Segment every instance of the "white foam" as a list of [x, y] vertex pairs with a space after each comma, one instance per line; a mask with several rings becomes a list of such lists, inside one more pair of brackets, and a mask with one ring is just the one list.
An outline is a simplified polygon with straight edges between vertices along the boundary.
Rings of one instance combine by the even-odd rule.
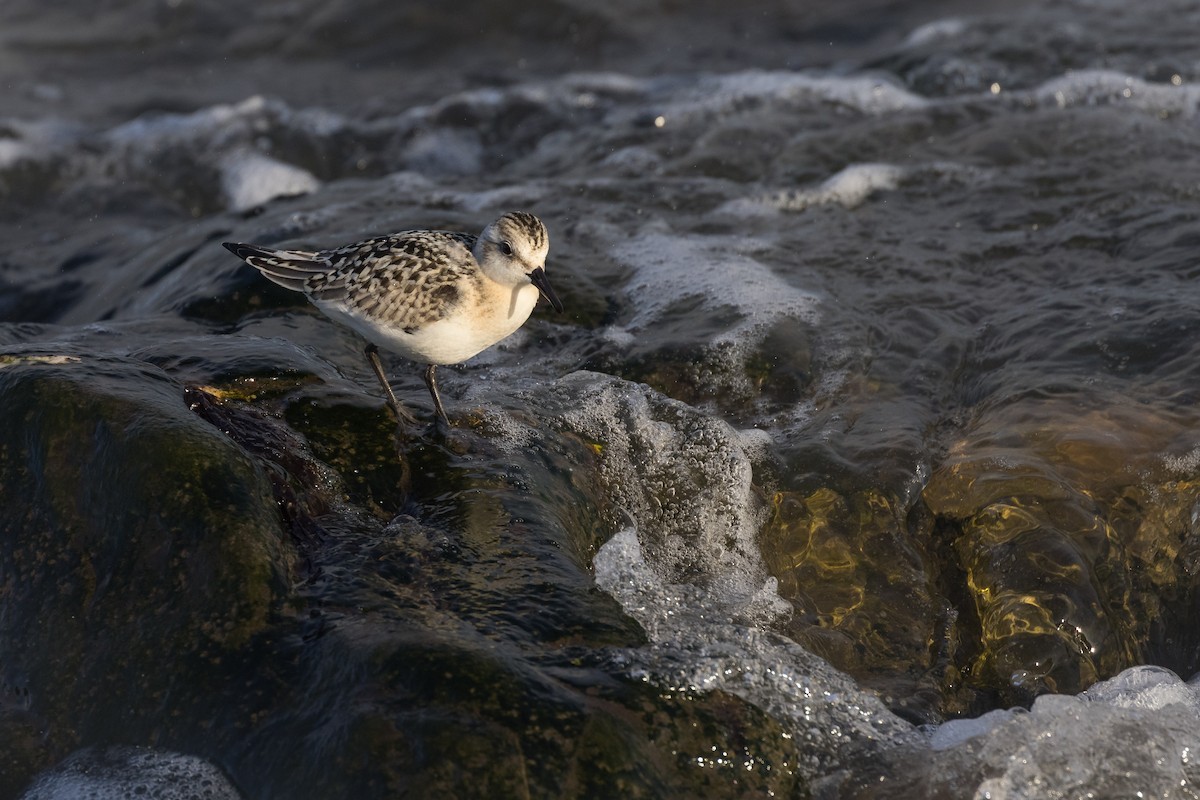
[[600, 94], [609, 96], [630, 97], [645, 92], [646, 80], [623, 73], [609, 72], [577, 72], [565, 75], [561, 80], [563, 86], [581, 95], [594, 96]]
[[186, 114], [145, 115], [114, 127], [104, 137], [111, 146], [138, 148], [170, 140], [183, 141], [209, 136], [222, 131], [231, 136], [247, 125], [253, 126], [265, 113], [278, 106], [259, 96], [253, 96], [237, 104], [218, 104]]
[[1200, 718], [1200, 692], [1195, 679], [1190, 683], [1185, 683], [1171, 670], [1154, 666], [1140, 666], [1126, 670], [1113, 678], [1094, 685], [1080, 695], [1082, 699], [1097, 703], [1104, 703], [1118, 708], [1137, 709], [1153, 711], [1176, 705], [1190, 707]]
[[718, 208], [718, 212], [741, 216], [748, 216], [774, 212], [797, 212], [816, 206], [837, 204], [849, 209], [857, 208], [876, 192], [896, 190], [908, 171], [895, 165], [876, 163], [866, 163], [848, 166], [829, 178], [815, 189], [788, 189], [730, 201]]
[[620, 660], [629, 674], [671, 691], [687, 692], [721, 690], [750, 701], [790, 727], [811, 767], [833, 764], [855, 747], [871, 743], [904, 741], [915, 736], [910, 726], [891, 715], [874, 695], [859, 692], [851, 679], [791, 642], [768, 631], [769, 626], [793, 613], [790, 604], [779, 596], [777, 581], [766, 571], [756, 540], [767, 510], [753, 484], [751, 459], [742, 445], [763, 446], [764, 433], [740, 431], [641, 385], [597, 373], [576, 372], [558, 381], [549, 393], [542, 392], [543, 408], [562, 427], [597, 445], [603, 480], [613, 505], [626, 511], [627, 524], [599, 549], [594, 560], [597, 586], [612, 595], [646, 632], [650, 646], [622, 651]]
[[926, 107], [928, 101], [900, 86], [889, 76], [858, 75], [850, 76], [818, 76], [801, 72], [748, 70], [742, 72], [705, 76], [689, 88], [671, 87], [671, 100], [658, 106], [666, 126], [696, 121], [698, 117], [739, 113], [742, 109], [768, 105], [775, 111], [802, 108], [818, 109], [823, 106], [833, 105], [873, 116]]
[[[859, 691], [851, 679], [794, 644], [754, 626], [733, 622], [737, 615], [720, 595], [691, 584], [664, 582], [657, 565], [647, 562], [635, 528], [620, 531], [600, 548], [594, 560], [597, 586], [612, 595], [646, 632], [650, 646], [623, 652], [624, 665], [630, 674], [674, 693], [721, 691], [737, 696], [766, 711], [788, 728], [809, 774], [828, 772], [875, 746], [895, 747], [918, 738], [910, 726], [894, 717], [874, 695]], [[761, 592], [770, 596], [773, 587], [764, 584]]]
[[714, 338], [712, 343], [724, 342], [737, 346], [752, 344], [761, 338], [755, 335], [782, 318], [790, 317], [814, 324], [819, 321], [818, 297], [785, 281], [770, 268], [749, 254], [762, 246], [760, 241], [734, 236], [705, 236], [672, 232], [660, 223], [646, 226], [631, 236], [612, 231], [607, 240], [615, 242], [611, 249], [612, 258], [633, 269], [633, 275], [625, 288], [635, 312], [624, 328], [634, 331], [656, 324], [674, 304], [687, 300], [696, 300], [708, 311], [734, 308], [743, 319]]
[[189, 113], [175, 113], [144, 115], [115, 127], [106, 133], [104, 138], [109, 144], [121, 146], [155, 146], [167, 142], [198, 142], [220, 149], [220, 144], [255, 141], [252, 137], [270, 132], [275, 127], [285, 127], [303, 131], [317, 138], [328, 138], [350, 127], [351, 123], [344, 117], [334, 112], [318, 108], [294, 109], [282, 101], [255, 95], [236, 103], [212, 105]]
[[662, 159], [652, 149], [639, 145], [634, 145], [616, 150], [605, 157], [600, 164], [602, 174], [610, 176], [635, 177], [654, 174], [662, 168]]
[[23, 160], [33, 157], [35, 151], [28, 143], [14, 139], [6, 138], [0, 140], [0, 169], [8, 168]]
[[848, 209], [857, 208], [877, 194], [897, 190], [904, 184], [922, 180], [956, 182], [968, 185], [978, 185], [991, 176], [992, 172], [975, 166], [938, 161], [912, 166], [901, 166], [884, 163], [866, 163], [849, 165], [814, 188], [791, 188], [771, 191], [728, 201], [718, 208], [718, 212], [741, 217], [763, 216], [783, 212], [800, 212], [816, 206], [839, 205]]
[[37, 121], [5, 119], [3, 125], [9, 135], [0, 138], [0, 169], [7, 169], [22, 161], [37, 161], [47, 159], [74, 146], [82, 134], [82, 130], [78, 125], [50, 119]]
[[486, 211], [494, 213], [499, 209], [525, 209], [545, 196], [554, 192], [552, 186], [538, 182], [510, 183], [500, 187], [472, 192], [458, 192], [451, 190], [441, 190], [436, 193], [437, 202], [442, 205], [451, 204], [455, 207], [474, 213]]
[[996, 709], [975, 718], [950, 720], [936, 727], [932, 732], [929, 743], [931, 748], [936, 751], [947, 750], [961, 745], [969, 740], [989, 733], [999, 725], [1009, 720], [1018, 712], [1005, 709]]
[[964, 20], [956, 18], [949, 18], [930, 22], [913, 29], [906, 38], [902, 46], [904, 49], [922, 47], [926, 45], [960, 37], [967, 29], [967, 24]]
[[920, 768], [930, 770], [934, 779], [966, 796], [975, 785], [974, 797], [1013, 800], [1040, 800], [1047, 798], [1124, 797], [1194, 797], [1200, 794], [1200, 769], [1195, 756], [1200, 746], [1200, 688], [1183, 682], [1170, 671], [1155, 667], [1134, 667], [1077, 695], [1042, 695], [1027, 713], [996, 711], [975, 720], [950, 721], [933, 730], [930, 741], [937, 761]]
[[220, 165], [222, 189], [225, 195], [228, 208], [234, 211], [242, 211], [257, 207], [275, 198], [312, 193], [320, 187], [320, 181], [308, 171], [296, 166], [284, 163], [257, 152], [246, 150], [239, 150], [222, 158]]
[[649, 537], [657, 568], [669, 579], [685, 574], [714, 586], [718, 584], [731, 596], [746, 597], [758, 592], [768, 577], [755, 540], [766, 512], [752, 484], [752, 463], [740, 444], [741, 435], [726, 423], [659, 394], [646, 386], [595, 373], [575, 372], [558, 381], [552, 389], [561, 404], [560, 423], [587, 440], [602, 443], [602, 471], [617, 506], [624, 508]]
[[636, 339], [635, 335], [626, 328], [619, 326], [607, 326], [597, 332], [597, 336], [603, 340], [619, 346], [630, 346]]
[[1155, 114], [1177, 114], [1189, 117], [1195, 116], [1200, 108], [1200, 85], [1175, 85], [1168, 83], [1153, 83], [1119, 72], [1108, 70], [1080, 70], [1048, 81], [1033, 91], [1032, 98], [1042, 104], [1050, 104], [1064, 109], [1084, 106], [1125, 105], [1138, 110]]
[[122, 800], [135, 797], [156, 798], [160, 800], [241, 800], [241, 796], [220, 771], [210, 763], [194, 756], [136, 747], [112, 747], [107, 749], [88, 749], [77, 751], [60, 764], [40, 774], [21, 797], [21, 800]]
[[187, 114], [146, 115], [111, 129], [100, 139], [103, 147], [101, 168], [118, 173], [147, 174], [161, 181], [163, 154], [170, 154], [181, 170], [195, 169], [197, 165], [206, 165], [220, 172], [220, 191], [230, 209], [240, 211], [255, 207], [276, 197], [308, 193], [320, 187], [320, 181], [307, 170], [271, 155], [270, 133], [279, 129], [302, 133], [318, 141], [326, 140], [348, 127], [348, 121], [336, 114], [321, 110], [294, 110], [282, 102], [254, 96], [235, 104], [219, 104]]
[[442, 175], [466, 175], [475, 174], [483, 170], [484, 146], [476, 131], [444, 128], [419, 131], [408, 144], [404, 156], [406, 162], [410, 168]]

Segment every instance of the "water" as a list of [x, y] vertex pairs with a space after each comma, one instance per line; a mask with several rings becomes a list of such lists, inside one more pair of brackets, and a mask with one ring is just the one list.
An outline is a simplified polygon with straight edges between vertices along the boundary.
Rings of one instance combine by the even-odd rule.
[[[130, 745], [207, 759], [247, 797], [367, 795], [587, 796], [769, 793], [829, 797], [1196, 796], [1198, 418], [1197, 210], [1198, 11], [1186, 2], [914, 3], [902, 10], [864, 0], [818, 9], [648, 11], [587, 5], [467, 6], [460, 15], [380, 3], [132, 4], [75, 14], [14, 2], [0, 12], [0, 70], [8, 96], [0, 129], [0, 386], [11, 416], [0, 453], [7, 481], [0, 618], [0, 731], [11, 741], [0, 791], [17, 798], [34, 775], [87, 748]], [[440, 380], [457, 432], [446, 445], [414, 442], [402, 463], [358, 340], [232, 260], [221, 240], [326, 247], [409, 226], [479, 230], [502, 210], [532, 209], [551, 230], [550, 276], [568, 312], [538, 311], [523, 331]], [[159, 546], [237, 503], [253, 535], [226, 521], [220, 542], [251, 543], [237, 582], [204, 536]], [[426, 399], [417, 368], [388, 365], [400, 398], [420, 410]], [[181, 443], [180, 460], [138, 456], [148, 432]], [[188, 597], [186, 618], [175, 619], [158, 588]], [[168, 637], [177, 658], [162, 667], [156, 637]], [[122, 767], [131, 783], [147, 776], [133, 756]], [[28, 796], [53, 796], [53, 772]]]

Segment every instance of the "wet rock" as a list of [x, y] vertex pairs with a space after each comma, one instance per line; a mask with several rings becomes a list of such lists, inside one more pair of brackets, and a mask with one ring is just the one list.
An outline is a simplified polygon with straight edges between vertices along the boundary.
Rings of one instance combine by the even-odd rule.
[[[605, 653], [569, 644], [550, 660], [479, 624], [479, 617], [438, 612], [433, 595], [408, 598], [403, 616], [379, 602], [358, 615], [325, 613], [326, 627], [305, 649], [296, 702], [268, 719], [244, 744], [253, 755], [236, 771], [251, 783], [287, 797], [376, 796], [408, 792], [424, 797], [570, 797], [623, 796], [657, 798], [688, 796], [730, 797], [770, 790], [789, 795], [799, 783], [793, 746], [778, 723], [753, 706], [723, 693], [666, 695], [658, 687], [619, 677]], [[269, 774], [254, 775], [255, 763], [269, 766]], [[427, 565], [435, 571], [451, 568], [435, 560]]]
[[[143, 739], [171, 724], [172, 715], [189, 713], [213, 687], [213, 667], [237, 655], [267, 629], [273, 606], [288, 587], [291, 556], [281, 534], [269, 482], [261, 469], [238, 448], [187, 410], [179, 386], [150, 366], [118, 357], [29, 351], [0, 358], [0, 581], [0, 648], [4, 653], [0, 681], [44, 730], [45, 757], [84, 742]], [[9, 772], [4, 783], [21, 782]], [[164, 718], [164, 705], [175, 711]]]
[[[305, 611], [284, 627], [269, 663], [290, 689], [261, 715], [261, 726], [230, 740], [238, 782], [292, 798], [409, 792], [429, 797], [735, 796], [744, 791], [794, 792], [799, 783], [792, 746], [777, 724], [750, 704], [722, 693], [671, 695], [624, 675], [621, 649], [642, 645], [645, 636], [608, 595], [595, 591], [588, 563], [609, 529], [602, 518], [610, 504], [593, 449], [580, 439], [548, 436], [536, 420], [465, 418], [445, 444], [414, 438], [404, 449], [412, 468], [412, 493], [405, 512], [386, 523], [351, 507], [305, 503], [305, 494], [323, 491], [294, 466], [285, 468], [300, 510], [311, 509], [320, 534], [302, 543], [306, 575], [291, 603]], [[328, 437], [330, 425], [345, 447], [361, 452], [376, 430], [340, 423], [345, 417], [304, 402], [303, 423], [310, 436]], [[255, 414], [229, 402], [226, 415]]]
[[[613, 502], [592, 447], [578, 437], [550, 436], [536, 420], [466, 417], [445, 444], [414, 436], [403, 444], [403, 464], [379, 407], [336, 404], [311, 380], [258, 392], [229, 366], [226, 387], [182, 388], [152, 366], [123, 357], [23, 350], [0, 360], [0, 478], [5, 488], [0, 550], [4, 613], [0, 618], [4, 696], [0, 727], [8, 743], [0, 784], [10, 795], [71, 751], [125, 741], [203, 756], [224, 769], [248, 797], [378, 796], [409, 792], [428, 797], [718, 797], [770, 792], [793, 797], [803, 788], [795, 746], [780, 723], [743, 699], [724, 692], [672, 693], [626, 675], [622, 653], [645, 642], [644, 631], [592, 580], [590, 560], [611, 529], [604, 519]], [[45, 773], [32, 791], [36, 797], [81, 775], [80, 755]], [[695, 414], [678, 445], [704, 448], [720, 427]], [[135, 757], [128, 780], [153, 780], [155, 769]], [[398, 485], [411, 466], [411, 487]]]

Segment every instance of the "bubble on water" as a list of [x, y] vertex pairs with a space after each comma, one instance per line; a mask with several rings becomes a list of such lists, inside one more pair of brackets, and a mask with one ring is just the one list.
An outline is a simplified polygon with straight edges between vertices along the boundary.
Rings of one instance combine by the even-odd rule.
[[1200, 470], [1200, 446], [1180, 455], [1166, 454], [1162, 456], [1163, 465], [1172, 473], [1181, 476], [1188, 476], [1193, 475]]

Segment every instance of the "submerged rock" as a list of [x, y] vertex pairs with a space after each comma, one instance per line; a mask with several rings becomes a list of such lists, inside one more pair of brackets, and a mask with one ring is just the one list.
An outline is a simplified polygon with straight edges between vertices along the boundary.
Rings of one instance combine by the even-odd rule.
[[1080, 412], [1080, 404], [1051, 400], [1014, 402], [981, 415], [953, 444], [920, 493], [907, 500], [880, 487], [845, 494], [824, 487], [806, 493], [779, 491], [761, 540], [765, 559], [797, 613], [787, 624], [788, 635], [880, 692], [892, 709], [917, 721], [935, 721], [1030, 702], [1046, 693], [1075, 694], [1128, 668], [1151, 662], [1190, 676], [1200, 667], [1200, 649], [1192, 620], [1200, 597], [1195, 565], [1200, 548], [1196, 519], [1200, 490], [1190, 478], [1192, 458], [1164, 456], [1187, 439], [1187, 419], [1130, 403]]
[[829, 489], [819, 489], [807, 495], [781, 491], [773, 497], [773, 512], [760, 535], [765, 560], [779, 580], [779, 593], [793, 604], [796, 612], [783, 627], [789, 637], [878, 692], [891, 709], [920, 723], [934, 720], [957, 700], [947, 691], [945, 670], [953, 667], [951, 645], [945, 636], [956, 615], [938, 591], [935, 564], [927, 553], [929, 526], [909, 528], [902, 502], [875, 490], [844, 496]]
[[953, 447], [922, 493], [923, 504], [934, 516], [941, 587], [957, 608], [955, 660], [966, 688], [995, 693], [1001, 704], [1027, 704], [1046, 692], [1075, 693], [1138, 664], [1155, 663], [1189, 675], [1197, 669], [1196, 633], [1190, 622], [1198, 597], [1192, 554], [1197, 550], [1195, 514], [1198, 493], [1193, 481], [1174, 478], [1187, 464], [1174, 465], [1163, 455], [1187, 437], [1187, 420], [1130, 402], [1081, 412], [1079, 404], [1050, 399], [1012, 403], [982, 416]]

